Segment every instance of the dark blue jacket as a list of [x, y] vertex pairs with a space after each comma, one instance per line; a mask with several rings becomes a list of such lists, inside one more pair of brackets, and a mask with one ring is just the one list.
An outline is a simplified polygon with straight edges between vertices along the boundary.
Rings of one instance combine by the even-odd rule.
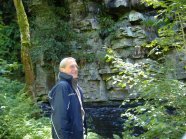
[[[52, 131], [52, 135], [54, 139], [83, 139], [83, 126], [80, 103], [77, 95], [75, 91], [72, 86], [72, 76], [66, 74], [61, 72], [59, 75], [60, 80], [59, 81], [51, 90], [49, 93], [49, 99], [52, 110], [51, 113]], [[82, 91], [79, 86], [78, 88], [80, 91], [82, 97]], [[86, 123], [84, 119], [84, 128], [86, 125]], [[83, 99], [81, 96], [82, 101], [83, 103]]]

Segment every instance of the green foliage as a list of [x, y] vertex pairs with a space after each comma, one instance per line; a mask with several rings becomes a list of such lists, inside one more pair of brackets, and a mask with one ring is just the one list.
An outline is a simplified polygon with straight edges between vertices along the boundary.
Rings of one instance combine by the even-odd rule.
[[111, 27], [114, 23], [114, 21], [111, 16], [104, 14], [99, 17], [100, 21], [101, 28], [107, 29], [111, 28]]
[[117, 56], [113, 50], [108, 49], [107, 62], [109, 62], [114, 66], [114, 70], [118, 72], [118, 75], [112, 77], [113, 83], [118, 85], [129, 90], [133, 90], [133, 92], [137, 92], [137, 96], [135, 93], [135, 100], [130, 99], [130, 96], [134, 96], [131, 92], [128, 99], [124, 100], [123, 105], [127, 103], [136, 103], [143, 102], [143, 104], [129, 109], [121, 115], [128, 118], [124, 125], [125, 127], [123, 135], [124, 138], [135, 138], [132, 134], [135, 132], [134, 127], [141, 127], [145, 132], [137, 137], [136, 138], [156, 138], [161, 139], [168, 138], [172, 139], [177, 138], [181, 138], [186, 131], [186, 127], [185, 123], [186, 119], [186, 85], [182, 82], [172, 78], [168, 74], [173, 70], [165, 66], [166, 63], [158, 63], [151, 60], [147, 60], [143, 62], [134, 64], [125, 62]]
[[20, 61], [20, 51], [21, 47], [19, 41], [20, 39], [18, 27], [16, 23], [15, 22], [11, 22], [9, 25], [5, 25], [2, 20], [2, 15], [0, 12], [0, 58], [2, 59], [6, 59], [8, 62], [13, 61]]
[[18, 69], [18, 65], [17, 62], [15, 62], [12, 64], [8, 64], [7, 61], [6, 61], [2, 59], [0, 59], [0, 73], [2, 74], [6, 74], [6, 75], [12, 72], [13, 71]]
[[146, 19], [148, 20], [144, 20], [140, 22], [146, 27], [150, 27], [154, 26], [156, 22], [152, 19]]
[[47, 118], [40, 118], [40, 111], [37, 106], [33, 104], [32, 100], [25, 95], [27, 94], [21, 91], [20, 91], [24, 86], [24, 85], [16, 81], [12, 81], [8, 79], [0, 77], [0, 91], [1, 89], [0, 98], [0, 138], [5, 139], [18, 139], [23, 138], [28, 139], [49, 139], [50, 137], [50, 126], [49, 119]]
[[97, 134], [92, 132], [88, 132], [87, 139], [101, 139], [101, 136]]
[[103, 14], [99, 15], [100, 30], [99, 32], [100, 36], [102, 39], [106, 38], [109, 34], [113, 32], [114, 28], [113, 29], [114, 21], [111, 16], [110, 16], [105, 13], [101, 13]]
[[95, 57], [96, 56], [92, 54], [87, 52], [89, 48], [86, 43], [86, 39], [82, 38], [83, 37], [76, 32], [75, 32], [71, 26], [68, 22], [60, 19], [59, 19], [58, 16], [54, 17], [55, 23], [55, 24], [53, 28], [49, 27], [54, 23], [50, 23], [52, 24], [47, 27], [51, 29], [48, 29], [44, 28], [39, 30], [35, 29], [35, 33], [36, 33], [32, 39], [32, 42], [35, 47], [33, 47], [31, 51], [32, 57], [33, 62], [36, 63], [40, 58], [43, 55], [44, 60], [49, 62], [53, 64], [50, 66], [54, 65], [60, 61], [63, 57], [70, 56], [74, 56], [77, 60], [78, 61], [84, 61], [88, 62], [93, 61], [93, 57]]
[[73, 56], [71, 57], [75, 57], [77, 61], [81, 66], [85, 65], [85, 63], [89, 63], [95, 60], [95, 53], [89, 52], [91, 53], [81, 50], [82, 51], [79, 50], [75, 52], [74, 51], [71, 55]]
[[44, 56], [44, 60], [49, 61], [57, 62], [60, 61], [62, 56], [64, 56], [69, 55], [72, 49], [70, 42], [71, 41], [74, 39], [74, 32], [72, 32], [72, 28], [70, 27], [68, 23], [62, 20], [57, 19], [57, 16], [55, 20], [56, 24], [57, 25], [52, 28], [50, 27], [54, 23], [50, 23], [52, 24], [47, 27], [51, 29], [42, 28], [44, 29], [39, 28], [38, 31], [36, 28], [35, 31], [36, 34], [35, 34], [32, 39], [32, 42], [35, 47], [33, 47], [32, 52], [32, 56], [33, 62], [37, 62], [40, 58], [41, 54], [45, 55]]
[[149, 44], [148, 44], [144, 47], [152, 48], [150, 52], [150, 54], [154, 54], [158, 55], [166, 52], [171, 50], [173, 48], [181, 49], [185, 49], [186, 47], [186, 38], [184, 30], [184, 24], [186, 21], [186, 1], [180, 0], [172, 0], [162, 1], [152, 0], [154, 1], [148, 0], [143, 0], [143, 2], [149, 5], [152, 5], [153, 7], [158, 9], [158, 15], [156, 16], [157, 24], [161, 25], [158, 31], [158, 33], [159, 37], [157, 38]]
[[[0, 74], [3, 74], [3, 76], [10, 76], [11, 73], [11, 78], [14, 78], [19, 79], [23, 78], [22, 73], [23, 75], [22, 69], [22, 65], [20, 64], [21, 58], [21, 52], [20, 35], [18, 26], [15, 20], [16, 15], [13, 3], [13, 1], [1, 1], [0, 18]], [[12, 73], [16, 73], [17, 74], [12, 74]]]
[[158, 20], [157, 18], [145, 18], [145, 19], [141, 21], [141, 25], [142, 24], [144, 28], [148, 30], [148, 29], [153, 30], [151, 29], [156, 30], [158, 29], [162, 26], [163, 22], [162, 20]]

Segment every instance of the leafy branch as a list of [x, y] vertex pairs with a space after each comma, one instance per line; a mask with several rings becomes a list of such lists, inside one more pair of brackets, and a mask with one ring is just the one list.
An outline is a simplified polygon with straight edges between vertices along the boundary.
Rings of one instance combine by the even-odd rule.
[[[130, 108], [124, 113], [120, 116], [127, 118], [127, 119], [124, 125], [125, 131], [123, 134], [123, 138], [135, 138], [136, 135], [138, 139], [139, 138], [178, 138], [182, 136], [185, 132], [186, 128], [185, 124], [186, 116], [186, 85], [182, 82], [172, 78], [166, 74], [175, 69], [170, 69], [170, 67], [166, 67], [164, 63], [159, 63], [155, 61], [149, 60], [144, 61], [140, 63], [131, 63], [123, 61], [114, 51], [108, 48], [106, 57], [108, 62], [114, 67], [114, 71], [117, 71], [116, 75], [109, 78], [113, 83], [121, 87], [126, 89], [131, 90], [128, 98], [123, 101], [123, 105], [130, 103], [131, 104], [135, 103], [136, 104], [140, 102], [142, 104], [135, 107]], [[143, 132], [140, 134], [135, 134], [135, 127], [141, 128]], [[133, 93], [138, 93], [134, 95]]]
[[163, 1], [151, 0], [153, 1], [146, 0], [142, 0], [142, 2], [147, 4], [149, 6], [153, 6], [153, 8], [157, 9], [158, 15], [155, 16], [156, 19], [162, 21], [160, 28], [158, 30], [158, 37], [149, 44], [145, 45], [148, 47], [151, 47], [152, 49], [150, 52], [150, 54], [154, 54], [155, 53], [156, 55], [164, 53], [169, 51], [173, 48], [180, 49], [185, 49], [186, 47], [186, 40], [185, 33], [184, 29], [185, 29], [184, 23], [186, 22], [186, 12], [185, 14], [186, 6], [186, 1], [180, 0], [171, 0]]

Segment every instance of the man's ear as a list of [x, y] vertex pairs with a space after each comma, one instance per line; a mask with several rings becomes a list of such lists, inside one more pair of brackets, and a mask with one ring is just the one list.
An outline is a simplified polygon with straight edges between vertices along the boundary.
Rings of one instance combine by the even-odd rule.
[[62, 72], [64, 72], [65, 69], [63, 68], [58, 69]]

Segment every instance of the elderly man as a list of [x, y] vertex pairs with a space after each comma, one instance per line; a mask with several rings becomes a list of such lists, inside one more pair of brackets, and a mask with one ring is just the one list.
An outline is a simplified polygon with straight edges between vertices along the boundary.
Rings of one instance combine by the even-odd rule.
[[78, 66], [75, 59], [71, 57], [67, 57], [69, 58], [65, 58], [60, 62], [59, 69], [59, 81], [52, 89], [49, 94], [49, 99], [51, 106], [52, 110], [51, 114], [52, 130], [52, 135], [53, 139], [82, 139], [84, 138], [86, 122], [85, 121], [85, 112], [83, 108], [82, 100], [83, 100], [81, 87], [79, 87], [77, 83], [78, 75]]

